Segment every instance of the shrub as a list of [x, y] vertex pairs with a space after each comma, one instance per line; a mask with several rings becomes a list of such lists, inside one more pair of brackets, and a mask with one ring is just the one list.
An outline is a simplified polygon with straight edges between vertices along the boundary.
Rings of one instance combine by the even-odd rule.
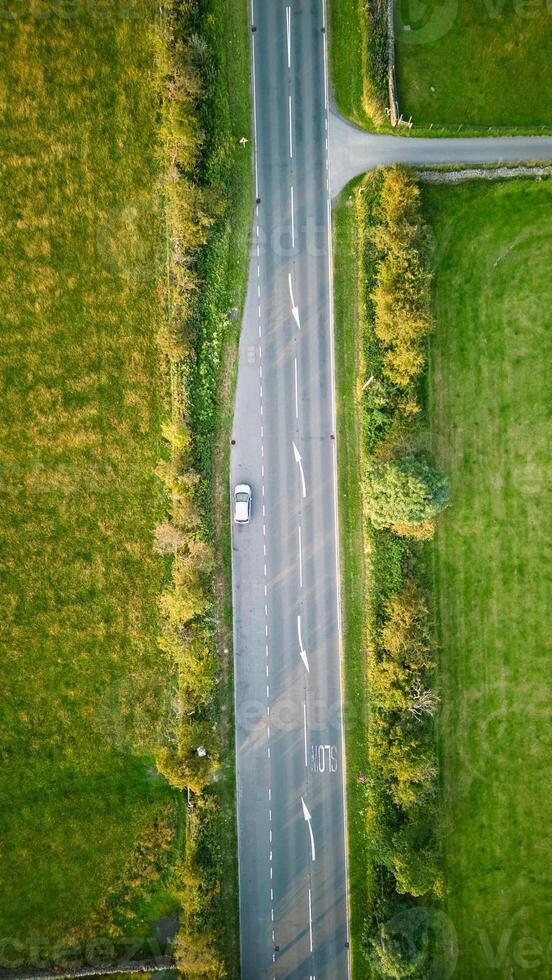
[[182, 975], [191, 978], [200, 978], [200, 980], [221, 980], [228, 975], [224, 966], [214, 950], [214, 940], [203, 932], [192, 932], [181, 928], [176, 938], [174, 945], [175, 962]]
[[381, 222], [372, 231], [372, 240], [379, 254], [375, 285], [372, 291], [372, 300], [374, 307], [374, 330], [384, 347], [384, 372], [399, 389], [406, 389], [420, 374], [424, 365], [423, 340], [432, 327], [429, 286], [430, 276], [425, 259], [427, 233], [421, 217], [419, 203], [419, 189], [413, 179], [403, 168], [397, 166], [387, 169], [382, 185], [380, 199]]
[[374, 460], [368, 468], [365, 491], [366, 509], [368, 515], [375, 527], [384, 528], [399, 524], [408, 527], [423, 524], [436, 516], [448, 504], [448, 488], [446, 479], [424, 461], [415, 457], [407, 457], [399, 461], [384, 463]]
[[422, 943], [419, 947], [410, 935], [406, 934], [400, 929], [394, 930], [392, 923], [383, 923], [374, 937], [368, 932], [365, 937], [364, 949], [367, 960], [377, 971], [383, 977], [397, 978], [418, 977], [422, 976], [428, 957], [428, 950]]

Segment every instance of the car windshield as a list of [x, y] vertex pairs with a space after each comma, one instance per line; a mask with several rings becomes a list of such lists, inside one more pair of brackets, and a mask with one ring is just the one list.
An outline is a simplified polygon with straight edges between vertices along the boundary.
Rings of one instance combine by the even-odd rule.
[[240, 492], [236, 494], [236, 501], [241, 502], [246, 502], [248, 499], [248, 494], [244, 492]]

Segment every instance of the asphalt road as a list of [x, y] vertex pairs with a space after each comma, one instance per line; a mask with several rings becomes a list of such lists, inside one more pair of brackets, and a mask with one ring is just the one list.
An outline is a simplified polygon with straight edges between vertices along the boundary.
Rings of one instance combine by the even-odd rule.
[[354, 177], [376, 167], [396, 163], [418, 166], [427, 166], [443, 164], [466, 164], [513, 163], [525, 161], [552, 161], [552, 137], [515, 137], [431, 138], [388, 136], [375, 135], [365, 132], [331, 111], [329, 120], [331, 156], [331, 194], [333, 198]]
[[242, 331], [231, 465], [232, 484], [247, 482], [253, 487], [253, 519], [247, 527], [233, 527], [233, 560], [242, 980], [273, 978], [347, 980], [348, 958], [343, 739], [342, 734], [336, 512], [335, 459], [329, 236], [330, 232], [324, 15], [323, 0], [254, 0], [253, 23], [257, 198], [248, 295]]
[[349, 970], [340, 636], [331, 275], [331, 199], [351, 177], [375, 166], [396, 161], [426, 165], [431, 163], [552, 158], [552, 140], [431, 140], [370, 136], [336, 116], [329, 108], [324, 0], [252, 0], [252, 44], [256, 146], [255, 179], [258, 199], [252, 236], [249, 286], [242, 329], [231, 463], [231, 485], [247, 481], [253, 488], [252, 523], [232, 529], [235, 683], [242, 979], [347, 980]]

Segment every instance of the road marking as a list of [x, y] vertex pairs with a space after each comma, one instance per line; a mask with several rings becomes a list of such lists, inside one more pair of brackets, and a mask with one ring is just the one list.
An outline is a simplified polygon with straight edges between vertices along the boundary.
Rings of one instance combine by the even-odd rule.
[[293, 157], [293, 146], [292, 123], [292, 97], [290, 94], [288, 97], [288, 104], [289, 126], [289, 154], [291, 160]]
[[314, 837], [311, 823], [312, 817], [304, 800], [301, 796], [301, 800], [303, 811], [304, 820], [308, 825], [310, 835], [311, 847], [311, 855], [313, 863], [316, 859], [316, 855]]
[[[259, 197], [258, 170], [257, 149], [257, 110], [256, 87], [256, 70], [255, 47], [255, 34], [252, 32], [252, 66], [253, 88], [253, 116], [254, 138], [254, 161], [255, 183], [255, 194], [257, 201]], [[252, 9], [252, 19], [254, 16], [253, 7]], [[258, 206], [257, 213], [258, 215]]]
[[[341, 614], [341, 592], [339, 546], [339, 521], [337, 491], [337, 457], [335, 439], [332, 443], [335, 542], [335, 558], [337, 594], [337, 610], [339, 673], [339, 691], [340, 703], [343, 704], [343, 675], [342, 666], [343, 648]], [[327, 204], [328, 268], [329, 285], [328, 298], [330, 325], [330, 344], [331, 399], [332, 421], [334, 432], [336, 428], [335, 379], [333, 277], [333, 251], [330, 195], [328, 194]], [[346, 774], [345, 739], [343, 725], [341, 725], [341, 748], [343, 761], [341, 787], [345, 863], [346, 881], [348, 878], [347, 810], [345, 803], [345, 786]], [[324, 48], [325, 70], [324, 74], [326, 115], [325, 126], [329, 136], [329, 110], [327, 56], [327, 35], [324, 31]], [[350, 904], [347, 898], [347, 914], [346, 921], [347, 939], [350, 940]], [[350, 950], [347, 942], [347, 976], [350, 977], [351, 967]], [[326, 0], [321, 0], [324, 26], [326, 25]], [[330, 175], [330, 168], [328, 168], [328, 178]]]
[[290, 6], [286, 6], [286, 23], [287, 45], [287, 49], [288, 69], [292, 68], [291, 67], [291, 11]]
[[307, 716], [306, 705], [304, 702], [303, 706], [304, 728], [304, 749], [305, 767], [308, 767], [308, 759], [307, 736]]
[[288, 283], [291, 301], [292, 307], [292, 314], [296, 322], [299, 329], [301, 328], [300, 322], [299, 311], [297, 305], [295, 304], [292, 285], [292, 278], [291, 273], [288, 273]]
[[310, 673], [310, 669], [306, 652], [303, 647], [302, 639], [301, 634], [301, 617], [299, 613], [297, 616], [297, 628], [298, 636], [300, 651], [300, 655], [303, 662], [308, 673]]
[[292, 184], [290, 189], [291, 209], [291, 230], [292, 248], [296, 247], [295, 246], [295, 233], [294, 210], [294, 189]]
[[327, 46], [326, 19], [325, 4], [324, 1], [322, 5], [323, 11], [323, 25], [324, 29], [323, 38], [324, 66], [324, 83], [325, 105], [326, 112], [328, 109], [328, 63]]
[[305, 478], [302, 463], [302, 459], [300, 454], [294, 442], [292, 441], [294, 456], [296, 463], [298, 463], [300, 471], [302, 486], [302, 494], [305, 499], [306, 496], [306, 489]]
[[300, 585], [301, 589], [303, 586], [303, 579], [302, 556], [302, 530], [300, 525], [298, 528], [298, 537], [299, 559], [299, 565]]
[[294, 361], [294, 372], [295, 394], [295, 415], [297, 421], [299, 413], [298, 390], [298, 374], [297, 359], [295, 356]]
[[310, 952], [313, 953], [313, 940], [312, 917], [312, 905], [311, 890], [310, 887], [308, 891], [309, 913], [309, 926], [310, 948]]

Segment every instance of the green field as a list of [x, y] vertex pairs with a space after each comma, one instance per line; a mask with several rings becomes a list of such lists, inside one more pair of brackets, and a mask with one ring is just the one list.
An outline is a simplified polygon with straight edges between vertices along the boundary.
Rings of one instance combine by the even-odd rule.
[[424, 210], [434, 233], [434, 307], [436, 327], [431, 346], [429, 400], [432, 451], [439, 467], [450, 479], [453, 501], [440, 520], [434, 547], [434, 572], [440, 636], [439, 673], [442, 700], [439, 724], [442, 795], [442, 835], [448, 891], [446, 907], [458, 936], [460, 955], [456, 977], [550, 977], [549, 943], [552, 908], [552, 744], [550, 734], [551, 661], [548, 544], [551, 532], [547, 493], [551, 473], [549, 449], [550, 415], [545, 406], [549, 382], [552, 293], [552, 184], [525, 180], [492, 185], [474, 183], [451, 188], [424, 188]]
[[153, 474], [159, 455], [166, 393], [155, 342], [162, 311], [158, 287], [158, 254], [163, 240], [157, 211], [155, 137], [157, 101], [152, 74], [152, 5], [141, 2], [110, 5], [110, 16], [100, 16], [99, 5], [74, 4], [72, 16], [58, 17], [53, 4], [45, 4], [40, 17], [0, 18], [1, 96], [3, 116], [0, 276], [2, 317], [0, 435], [2, 448], [0, 537], [3, 692], [0, 726], [3, 765], [0, 777], [0, 938], [11, 937], [2, 955], [26, 959], [30, 937], [39, 937], [42, 955], [56, 957], [56, 945], [76, 945], [95, 935], [147, 937], [155, 920], [178, 909], [171, 873], [179, 806], [176, 795], [153, 768], [153, 751], [167, 685], [167, 664], [156, 645], [158, 595], [168, 574], [164, 559], [152, 555], [152, 530], [163, 511], [162, 487]]
[[396, 0], [395, 9], [397, 73], [399, 105], [404, 118], [412, 117], [415, 126], [515, 128], [534, 129], [543, 126], [552, 127], [552, 8], [543, 0], [528, 3], [506, 0], [432, 0], [420, 5], [418, 20], [416, 5], [405, 0]]

